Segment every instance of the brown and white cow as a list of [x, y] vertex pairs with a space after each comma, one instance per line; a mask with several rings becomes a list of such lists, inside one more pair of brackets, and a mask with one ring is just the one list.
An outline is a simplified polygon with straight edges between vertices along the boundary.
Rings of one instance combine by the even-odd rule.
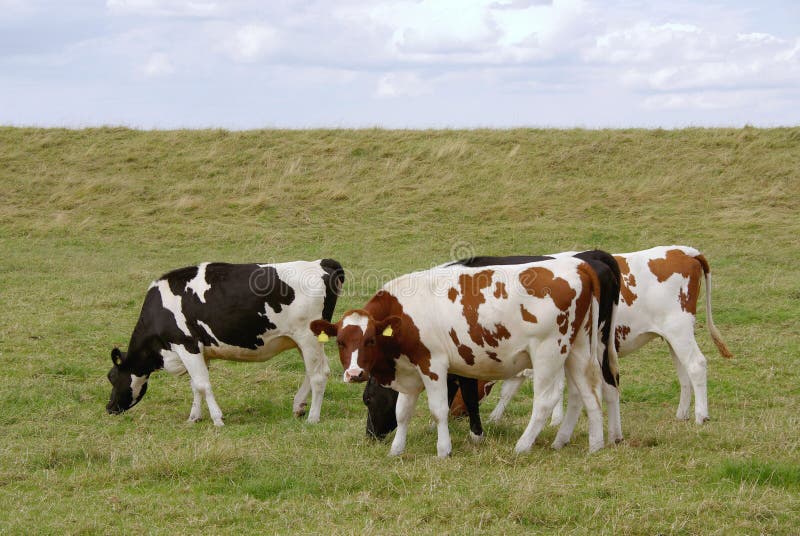
[[[701, 278], [705, 279], [706, 322], [713, 341], [724, 358], [733, 357], [713, 322], [711, 302], [711, 275], [708, 261], [696, 248], [674, 245], [656, 247], [646, 250], [614, 255], [622, 273], [622, 283], [616, 321], [616, 343], [620, 357], [632, 353], [657, 336], [666, 341], [676, 367], [681, 387], [680, 398], [676, 416], [680, 420], [688, 420], [693, 391], [695, 399], [695, 421], [701, 424], [709, 419], [707, 396], [707, 362], [695, 339], [694, 330]], [[500, 399], [488, 420], [496, 422], [500, 419], [508, 403], [525, 379], [521, 377], [503, 382]], [[553, 415], [553, 424], [560, 423], [563, 409], [562, 404], [557, 403]], [[555, 256], [568, 255], [572, 253], [563, 253]]]
[[[396, 404], [397, 430], [390, 452], [391, 456], [401, 454], [405, 447], [408, 426], [417, 398], [424, 388], [427, 392], [429, 407], [438, 429], [437, 454], [443, 457], [449, 455], [451, 447], [448, 425], [447, 373], [493, 381], [513, 377], [532, 366], [535, 391], [531, 420], [516, 445], [516, 452], [528, 452], [560, 396], [559, 375], [564, 368], [588, 415], [590, 452], [603, 447], [601, 355], [598, 351], [598, 314], [599, 284], [596, 275], [587, 263], [571, 257], [534, 263], [484, 268], [442, 267], [406, 275], [389, 282], [361, 309], [347, 311], [336, 325], [322, 319], [311, 322], [311, 330], [322, 338], [336, 335], [345, 383], [366, 381], [369, 376], [400, 393]], [[561, 428], [552, 446], [558, 449], [569, 441], [573, 429]]]

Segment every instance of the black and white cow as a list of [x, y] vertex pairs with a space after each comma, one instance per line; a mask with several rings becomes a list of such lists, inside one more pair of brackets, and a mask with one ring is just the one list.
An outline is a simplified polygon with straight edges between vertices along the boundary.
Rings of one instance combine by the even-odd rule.
[[189, 373], [194, 396], [189, 421], [194, 422], [201, 418], [203, 397], [215, 426], [223, 426], [222, 413], [212, 393], [207, 364], [212, 359], [256, 362], [265, 361], [288, 348], [298, 348], [304, 359], [306, 375], [294, 399], [293, 410], [298, 417], [304, 414], [309, 390], [312, 398], [307, 421], [318, 422], [329, 369], [328, 361], [321, 345], [309, 328], [310, 321], [320, 318], [331, 319], [344, 278], [342, 266], [331, 258], [312, 262], [299, 261], [276, 264], [243, 264], [205, 263], [169, 272], [150, 285], [137, 323], [132, 334], [127, 353], [115, 348], [111, 354], [113, 366], [108, 375], [113, 390], [106, 410], [114, 415], [131, 408], [144, 396], [151, 373], [162, 368], [173, 374]]

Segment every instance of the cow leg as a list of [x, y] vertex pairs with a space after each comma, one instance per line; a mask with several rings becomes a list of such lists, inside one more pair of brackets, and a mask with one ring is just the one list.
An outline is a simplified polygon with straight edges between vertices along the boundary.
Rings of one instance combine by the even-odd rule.
[[667, 339], [668, 344], [682, 365], [689, 378], [694, 391], [695, 407], [695, 416], [697, 424], [701, 424], [709, 419], [707, 397], [707, 360], [697, 345], [691, 330], [687, 335]]
[[209, 410], [210, 416], [215, 426], [224, 426], [222, 413], [215, 399], [211, 388], [207, 364], [202, 353], [193, 354], [189, 352], [182, 346], [176, 346], [172, 345], [172, 350], [178, 354], [190, 377], [194, 396], [194, 400], [190, 419], [195, 415], [199, 415], [200, 411], [195, 412], [195, 408], [200, 405], [199, 398], [204, 397]]
[[568, 391], [568, 396], [567, 409], [555, 439], [551, 446], [555, 449], [559, 449], [566, 445], [570, 440], [572, 436], [583, 406], [582, 398], [575, 382], [570, 374], [565, 373]]
[[307, 402], [307, 398], [311, 391], [310, 379], [308, 374], [305, 374], [302, 383], [293, 400], [293, 413], [295, 417], [301, 417], [306, 414]]
[[507, 379], [502, 382], [500, 397], [497, 404], [487, 420], [493, 423], [499, 422], [508, 404], [521, 386], [525, 379], [525, 376], [516, 376], [511, 378]]
[[533, 369], [533, 386], [534, 390], [532, 415], [527, 427], [515, 446], [515, 452], [520, 453], [529, 451], [545, 424], [548, 416], [552, 413], [553, 408], [559, 397], [558, 384], [558, 373], [564, 365], [564, 358], [554, 341], [548, 341], [536, 347], [531, 343], [528, 351], [532, 361]]
[[[448, 406], [452, 406], [453, 401], [461, 387], [460, 384], [461, 377], [453, 374], [447, 374], [447, 388]], [[462, 400], [463, 398], [463, 390], [462, 388]]]
[[619, 389], [608, 384], [604, 380], [603, 385], [603, 397], [606, 403], [608, 414], [608, 439], [609, 443], [620, 443], [623, 439], [621, 424], [620, 397]]
[[392, 443], [389, 455], [396, 456], [401, 455], [405, 448], [408, 426], [414, 410], [419, 395], [419, 391], [413, 394], [399, 393], [396, 404], [396, 413], [397, 427], [394, 439]]
[[[429, 408], [437, 427], [437, 455], [442, 458], [449, 456], [451, 449], [451, 441], [449, 431], [449, 410], [446, 381], [442, 381], [440, 373], [440, 379], [436, 380], [430, 380], [426, 375], [423, 380], [427, 393]], [[477, 392], [474, 398], [477, 399]]]
[[202, 417], [202, 396], [199, 390], [195, 386], [193, 381], [189, 383], [191, 383], [193, 394], [193, 401], [188, 422], [195, 422], [199, 421]]
[[591, 354], [587, 344], [578, 343], [573, 347], [566, 361], [567, 373], [571, 378], [580, 394], [584, 406], [587, 412], [589, 434], [589, 453], [599, 450], [604, 446], [603, 431], [602, 400], [602, 385], [603, 381], [599, 363]]
[[[303, 357], [306, 371], [306, 380], [310, 384], [311, 394], [311, 406], [309, 410], [307, 421], [310, 423], [319, 423], [322, 401], [327, 381], [327, 378], [330, 372], [329, 364], [321, 343], [312, 337], [306, 339], [295, 340], [300, 350]], [[304, 402], [308, 392], [303, 393], [303, 385], [295, 396], [295, 405], [298, 401], [298, 397], [302, 395], [301, 404]], [[295, 412], [298, 406], [296, 404]]]
[[475, 442], [480, 442], [483, 438], [483, 433], [479, 411], [478, 392], [478, 383], [476, 379], [470, 378], [461, 378], [459, 382], [463, 399], [469, 416], [471, 439]]
[[559, 392], [559, 398], [553, 410], [550, 423], [551, 426], [558, 426], [562, 421], [564, 417], [563, 396], [565, 385], [565, 372], [562, 370], [559, 376], [559, 384], [558, 388]]
[[678, 408], [676, 414], [677, 420], [688, 420], [691, 407], [692, 391], [692, 385], [688, 374], [680, 359], [670, 345], [668, 345], [674, 363], [676, 368], [680, 384], [680, 396]]

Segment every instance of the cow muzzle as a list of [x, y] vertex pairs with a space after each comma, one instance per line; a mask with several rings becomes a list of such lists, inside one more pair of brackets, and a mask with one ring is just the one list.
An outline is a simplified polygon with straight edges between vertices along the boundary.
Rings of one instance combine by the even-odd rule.
[[362, 382], [366, 380], [366, 375], [364, 370], [360, 368], [350, 368], [345, 370], [343, 379], [347, 383], [351, 383]]

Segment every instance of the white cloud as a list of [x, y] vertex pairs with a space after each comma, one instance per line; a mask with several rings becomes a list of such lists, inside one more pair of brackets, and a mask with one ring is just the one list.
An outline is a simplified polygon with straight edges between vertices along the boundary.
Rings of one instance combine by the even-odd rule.
[[151, 55], [145, 64], [143, 65], [142, 70], [143, 74], [147, 77], [156, 77], [165, 76], [173, 73], [175, 69], [168, 55], [164, 53], [156, 53]]
[[230, 38], [226, 40], [224, 47], [234, 60], [243, 63], [252, 63], [260, 60], [277, 49], [279, 45], [279, 40], [277, 31], [273, 28], [265, 24], [247, 24], [237, 29]]
[[376, 96], [380, 98], [415, 97], [431, 93], [433, 88], [416, 74], [409, 72], [402, 72], [400, 73], [389, 73], [381, 77], [378, 82], [376, 92]]

